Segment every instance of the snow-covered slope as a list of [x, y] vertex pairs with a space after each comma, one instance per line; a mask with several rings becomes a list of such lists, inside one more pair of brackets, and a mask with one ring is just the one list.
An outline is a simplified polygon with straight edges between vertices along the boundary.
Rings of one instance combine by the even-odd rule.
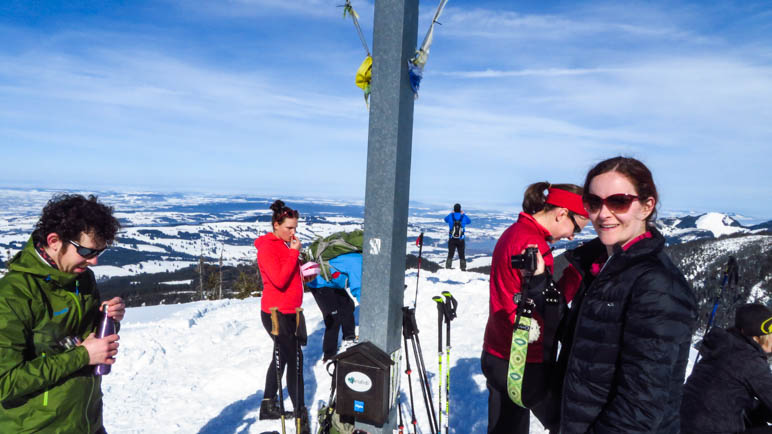
[[[280, 429], [280, 421], [259, 421], [258, 414], [267, 368], [272, 356], [272, 343], [259, 318], [260, 298], [242, 300], [203, 301], [186, 304], [129, 308], [122, 324], [119, 357], [110, 374], [103, 381], [106, 429], [112, 434], [145, 433], [198, 433], [202, 434], [261, 433]], [[487, 392], [480, 366], [483, 333], [488, 313], [488, 280], [486, 275], [442, 269], [435, 273], [421, 271], [417, 321], [435, 403], [438, 371], [434, 350], [436, 346], [436, 310], [431, 297], [447, 290], [459, 300], [458, 317], [453, 323], [451, 369], [451, 434], [481, 434], [487, 431]], [[317, 424], [313, 416], [329, 397], [330, 378], [320, 361], [323, 326], [320, 313], [309, 293], [305, 295], [304, 303], [310, 342], [304, 350], [305, 400], [312, 416], [312, 432], [316, 432]], [[420, 395], [419, 384], [413, 374], [416, 412], [421, 432], [429, 432], [428, 421]], [[417, 273], [412, 269], [406, 275], [405, 304], [412, 304]], [[402, 373], [401, 399], [407, 403], [407, 376]], [[531, 433], [547, 433], [536, 419], [532, 418]], [[291, 409], [291, 403], [285, 390], [285, 408]], [[288, 433], [295, 433], [292, 424], [288, 423]]]
[[[104, 378], [105, 406], [105, 425], [109, 433], [258, 433], [280, 429], [280, 421], [261, 421], [257, 418], [267, 368], [272, 356], [272, 343], [260, 320], [260, 298], [242, 300], [226, 300], [128, 309], [120, 331], [120, 353], [110, 375]], [[436, 310], [431, 297], [448, 289], [459, 300], [458, 319], [454, 321], [451, 364], [451, 423], [453, 433], [484, 433], [487, 422], [487, 393], [479, 362], [487, 311], [488, 281], [485, 275], [444, 269], [435, 273], [421, 272], [417, 313], [419, 335], [435, 393], [437, 368], [433, 350], [436, 346]], [[305, 400], [312, 416], [329, 397], [330, 378], [320, 361], [323, 326], [321, 315], [310, 294], [305, 294], [304, 304], [309, 334], [309, 344], [305, 349]], [[406, 276], [405, 302], [411, 304], [415, 293], [416, 271], [411, 269]], [[416, 414], [423, 432], [429, 432], [428, 420], [418, 391]], [[403, 399], [407, 399], [407, 378], [403, 373]], [[292, 408], [285, 389], [285, 407]], [[543, 432], [535, 421], [533, 433]], [[312, 423], [312, 433], [316, 427], [315, 419]]]

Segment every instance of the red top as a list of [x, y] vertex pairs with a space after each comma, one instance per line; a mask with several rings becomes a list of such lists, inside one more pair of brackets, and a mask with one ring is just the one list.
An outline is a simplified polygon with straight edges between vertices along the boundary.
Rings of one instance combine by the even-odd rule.
[[[530, 244], [536, 245], [544, 258], [546, 268], [551, 274], [553, 267], [553, 258], [546, 240], [550, 235], [549, 231], [541, 225], [530, 215], [526, 213], [520, 213], [517, 222], [510, 226], [502, 235], [495, 246], [492, 259], [490, 275], [490, 291], [489, 316], [484, 337], [483, 350], [497, 357], [504, 359], [509, 359], [512, 336], [517, 305], [513, 302], [513, 296], [521, 291], [521, 276], [520, 271], [511, 267], [511, 256], [520, 254]], [[527, 362], [543, 362], [543, 349], [541, 335], [536, 342], [529, 344]], [[533, 317], [543, 330], [543, 321], [539, 313], [534, 312]]]
[[299, 251], [288, 247], [285, 242], [272, 233], [268, 233], [255, 240], [254, 244], [258, 251], [257, 260], [263, 283], [263, 291], [261, 299], [261, 311], [270, 313], [270, 307], [278, 307], [281, 313], [294, 314], [296, 307], [302, 306], [303, 292], [303, 286], [298, 258]]

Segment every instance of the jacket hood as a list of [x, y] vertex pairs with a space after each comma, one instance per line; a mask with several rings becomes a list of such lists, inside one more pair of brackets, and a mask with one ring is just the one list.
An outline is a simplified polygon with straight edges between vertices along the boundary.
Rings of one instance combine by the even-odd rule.
[[699, 352], [706, 359], [716, 359], [728, 353], [749, 352], [758, 353], [758, 356], [766, 358], [762, 348], [754, 341], [751, 338], [744, 336], [734, 329], [730, 329], [726, 330], [718, 327], [713, 327], [703, 339]]
[[32, 237], [30, 238], [20, 253], [15, 256], [9, 264], [9, 269], [15, 271], [21, 272], [43, 277], [46, 280], [52, 280], [63, 286], [68, 286], [80, 275], [76, 274], [63, 272], [51, 266], [42, 259], [36, 251]]

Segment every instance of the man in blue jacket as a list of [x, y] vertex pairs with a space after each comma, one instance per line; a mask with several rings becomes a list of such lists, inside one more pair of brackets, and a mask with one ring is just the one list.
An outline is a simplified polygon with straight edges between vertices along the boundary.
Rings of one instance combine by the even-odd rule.
[[353, 344], [356, 337], [356, 318], [355, 311], [359, 304], [361, 288], [362, 260], [362, 253], [348, 253], [329, 259], [330, 281], [325, 280], [321, 274], [308, 284], [315, 299], [323, 315], [325, 330], [322, 346], [323, 352], [323, 361], [327, 361], [338, 353], [338, 339], [339, 331], [342, 330], [343, 341], [341, 349], [344, 350]]
[[471, 219], [463, 212], [459, 203], [454, 204], [454, 211], [446, 216], [444, 220], [449, 227], [448, 256], [446, 262], [446, 268], [450, 270], [456, 249], [458, 252], [460, 263], [460, 267], [462, 271], [466, 271], [465, 248], [465, 226], [471, 223]]

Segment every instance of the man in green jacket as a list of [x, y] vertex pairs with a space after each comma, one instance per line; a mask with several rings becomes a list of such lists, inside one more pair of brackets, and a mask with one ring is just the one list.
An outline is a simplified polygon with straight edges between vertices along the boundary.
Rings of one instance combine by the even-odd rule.
[[9, 271], [0, 281], [0, 433], [103, 433], [101, 378], [94, 375], [94, 364], [114, 364], [118, 346], [116, 333], [98, 340], [94, 335], [98, 324], [100, 310], [105, 309], [115, 321], [121, 321], [125, 313], [125, 305], [119, 296], [101, 303], [93, 272], [87, 267], [96, 265], [98, 255], [112, 243], [120, 226], [112, 214], [112, 208], [100, 203], [95, 196], [59, 195], [51, 199], [45, 207], [27, 244], [8, 264]]

